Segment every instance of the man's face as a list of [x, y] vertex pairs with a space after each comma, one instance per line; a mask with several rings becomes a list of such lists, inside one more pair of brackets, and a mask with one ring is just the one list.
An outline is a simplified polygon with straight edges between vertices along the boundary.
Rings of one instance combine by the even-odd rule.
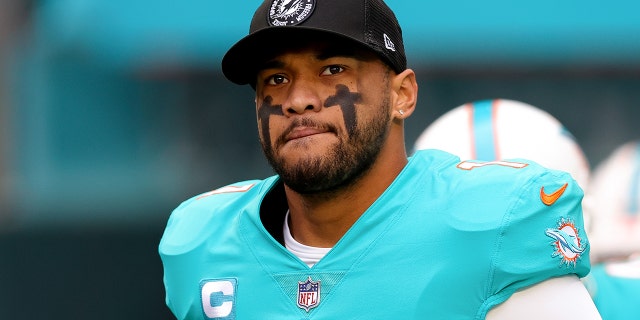
[[257, 75], [256, 98], [259, 134], [264, 153], [271, 165], [288, 187], [300, 193], [306, 194], [324, 191], [330, 191], [349, 184], [366, 172], [376, 159], [387, 137], [390, 124], [390, 94], [389, 81], [392, 72], [384, 63], [368, 52], [356, 50], [343, 51], [339, 45], [321, 44], [282, 53], [265, 63]]

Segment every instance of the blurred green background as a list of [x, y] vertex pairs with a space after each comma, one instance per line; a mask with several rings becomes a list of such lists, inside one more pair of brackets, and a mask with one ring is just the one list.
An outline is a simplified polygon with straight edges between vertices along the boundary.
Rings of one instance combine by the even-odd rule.
[[[0, 5], [0, 319], [172, 319], [163, 301], [162, 270], [156, 247], [171, 210], [188, 197], [240, 180], [266, 177], [272, 174], [258, 146], [252, 88], [235, 86], [224, 79], [219, 67], [222, 54], [247, 31], [249, 20], [260, 1], [166, 0], [1, 0]], [[594, 167], [618, 145], [639, 137], [640, 95], [640, 3], [629, 0], [597, 1], [510, 1], [423, 1], [387, 0], [402, 24], [410, 67], [417, 71], [420, 88], [419, 108], [407, 122], [407, 142], [411, 146], [422, 130], [441, 114], [465, 102], [491, 98], [507, 98], [530, 103], [554, 115], [575, 135]]]

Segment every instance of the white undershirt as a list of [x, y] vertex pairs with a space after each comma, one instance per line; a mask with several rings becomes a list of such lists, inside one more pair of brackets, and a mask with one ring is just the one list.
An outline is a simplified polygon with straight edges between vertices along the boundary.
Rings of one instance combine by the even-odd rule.
[[309, 246], [302, 244], [295, 240], [291, 234], [290, 229], [288, 225], [289, 211], [287, 211], [284, 222], [283, 231], [285, 247], [291, 252], [295, 255], [309, 267], [311, 267], [314, 265], [328, 253], [332, 248], [321, 248]]

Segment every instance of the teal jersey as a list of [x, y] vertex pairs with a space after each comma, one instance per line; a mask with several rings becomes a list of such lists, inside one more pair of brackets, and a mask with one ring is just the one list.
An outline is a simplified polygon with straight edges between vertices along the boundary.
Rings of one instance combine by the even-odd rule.
[[[626, 264], [622, 263], [600, 264], [593, 267], [591, 272], [584, 280], [586, 286], [590, 293], [599, 312], [604, 320], [636, 320], [640, 319], [640, 281], [638, 267], [638, 262]], [[627, 275], [621, 269], [632, 269], [634, 270], [628, 270], [633, 274]]]
[[569, 174], [546, 169], [532, 162], [521, 160], [493, 162], [461, 161], [456, 156], [436, 150], [424, 150], [416, 153], [396, 179], [319, 262], [310, 268], [283, 246], [282, 229], [287, 208], [283, 185], [277, 176], [234, 184], [195, 197], [182, 203], [172, 214], [159, 246], [163, 264], [167, 305], [179, 319], [484, 319], [489, 310], [509, 298], [515, 291], [551, 278], [571, 274], [583, 277], [589, 272], [588, 242], [584, 232], [581, 204], [583, 192]]

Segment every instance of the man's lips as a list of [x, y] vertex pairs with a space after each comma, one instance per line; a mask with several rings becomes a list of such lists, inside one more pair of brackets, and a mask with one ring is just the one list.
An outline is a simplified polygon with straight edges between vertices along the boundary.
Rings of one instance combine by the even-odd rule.
[[330, 131], [323, 129], [307, 127], [298, 127], [294, 129], [291, 132], [286, 135], [285, 141], [289, 141], [306, 137], [318, 134], [326, 133]]

